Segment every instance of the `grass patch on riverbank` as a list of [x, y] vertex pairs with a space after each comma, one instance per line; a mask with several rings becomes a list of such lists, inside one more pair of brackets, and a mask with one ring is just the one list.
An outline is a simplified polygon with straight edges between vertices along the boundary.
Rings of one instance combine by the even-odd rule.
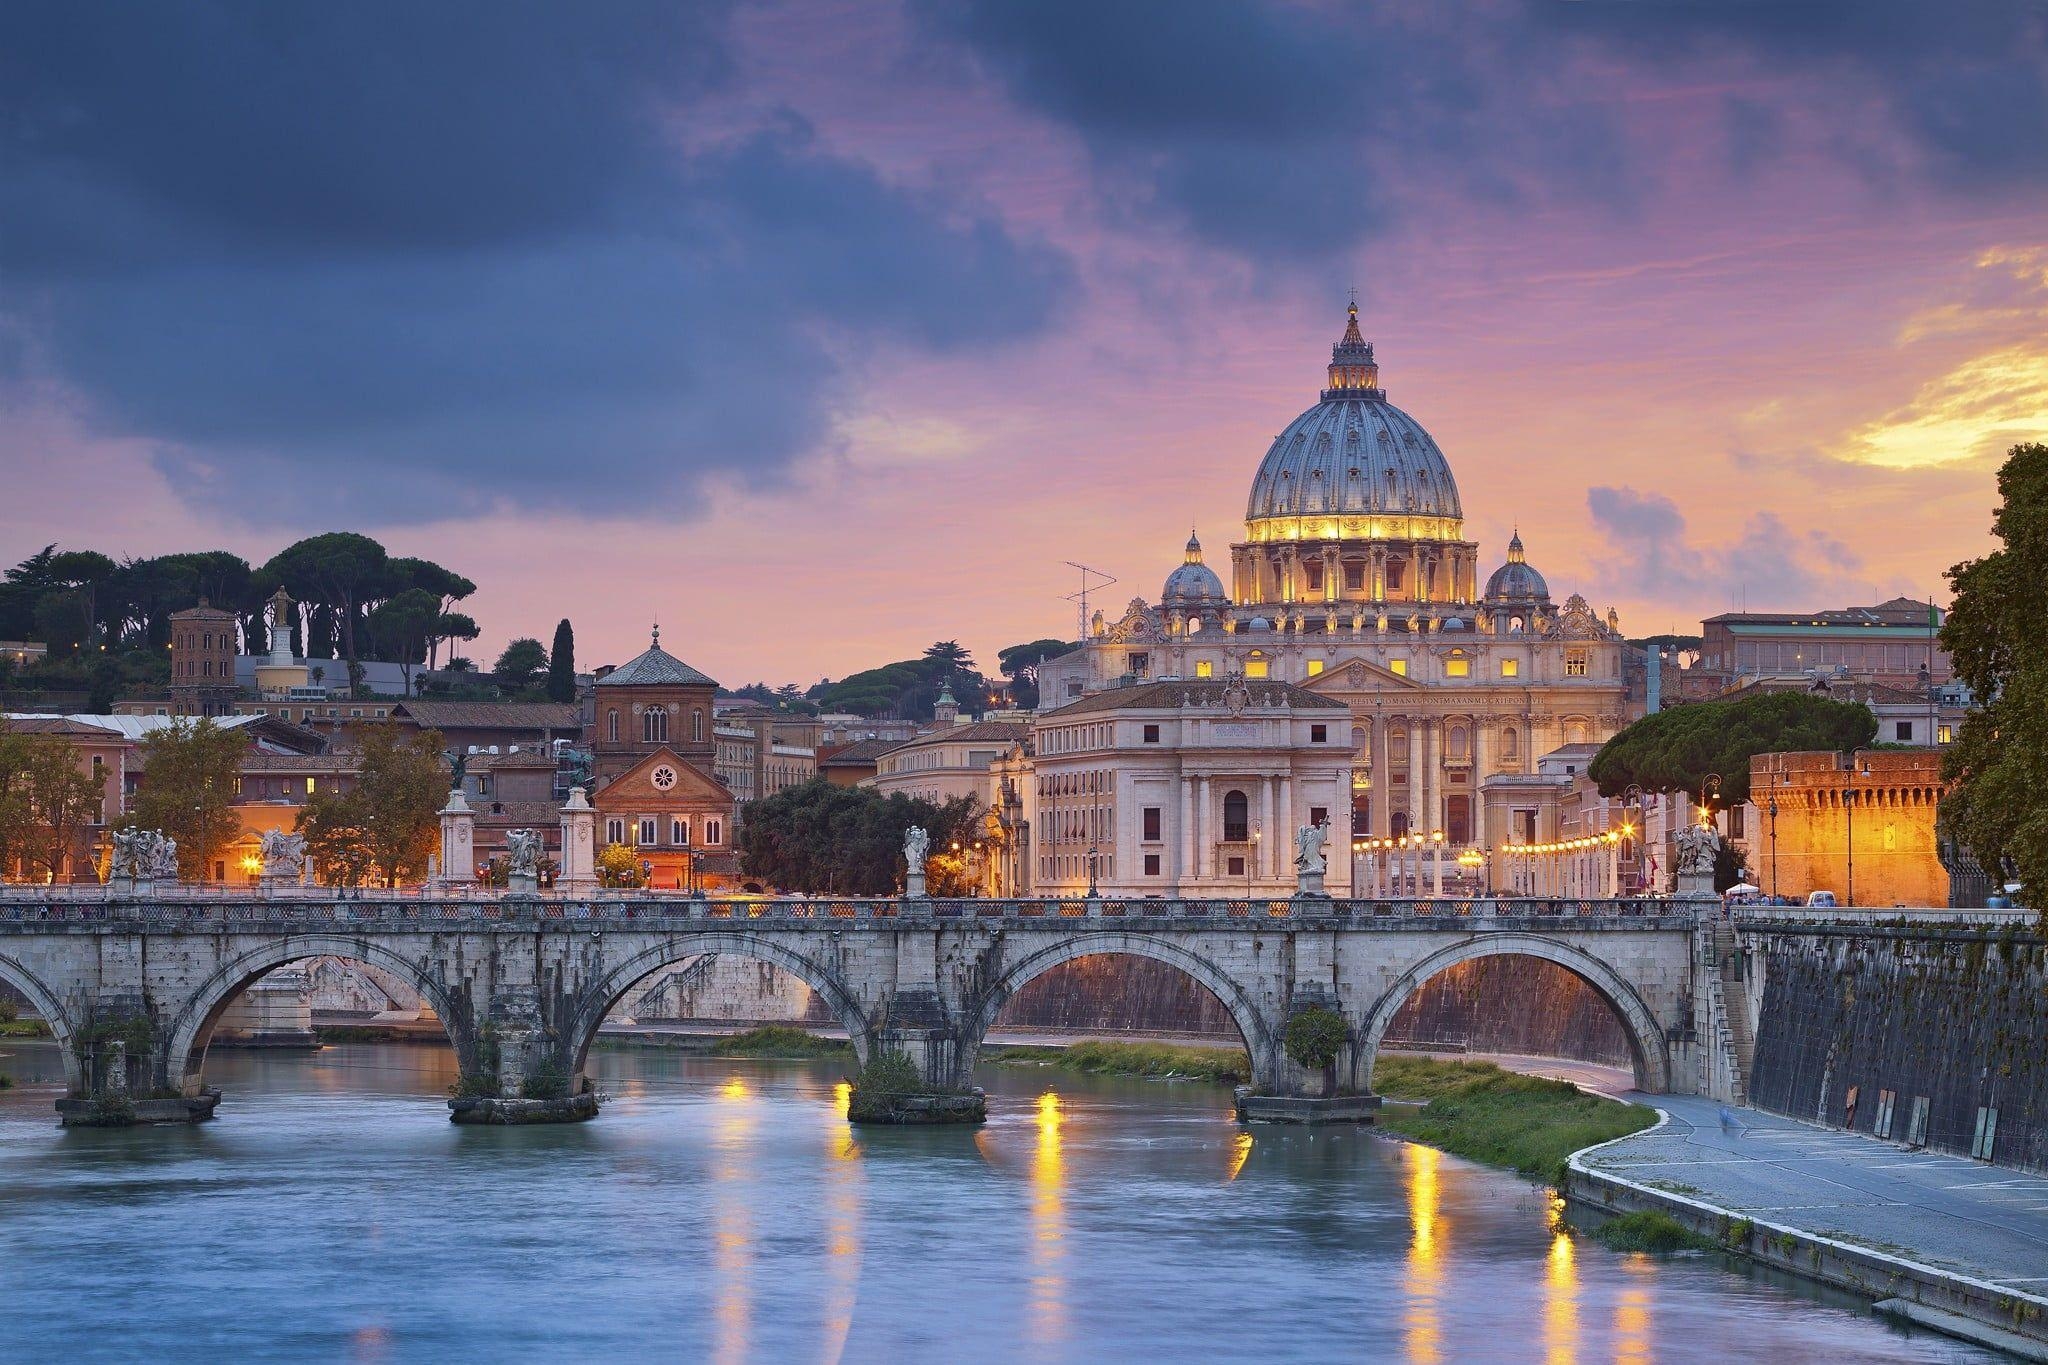
[[1566, 1160], [1574, 1151], [1650, 1128], [1656, 1120], [1654, 1110], [1582, 1092], [1569, 1083], [1508, 1072], [1490, 1063], [1389, 1056], [1378, 1060], [1373, 1079], [1374, 1090], [1389, 1098], [1425, 1102], [1420, 1110], [1382, 1109], [1379, 1123], [1388, 1130], [1460, 1156], [1511, 1169], [1556, 1185], [1562, 1185]]
[[1627, 1252], [1666, 1253], [1687, 1250], [1717, 1250], [1716, 1243], [1689, 1230], [1668, 1214], [1654, 1210], [1638, 1210], [1609, 1219], [1594, 1230], [1594, 1237], [1612, 1250]]
[[782, 1059], [800, 1059], [851, 1054], [850, 1041], [825, 1038], [795, 1027], [783, 1025], [768, 1025], [717, 1040], [710, 1050], [713, 1056]]
[[1244, 1050], [1193, 1047], [1154, 1043], [1087, 1040], [1066, 1047], [1024, 1046], [990, 1048], [983, 1057], [995, 1064], [1043, 1064], [1082, 1074], [1201, 1080], [1227, 1084], [1241, 1083], [1250, 1076], [1250, 1061]]
[[52, 1036], [49, 1025], [42, 1020], [31, 1018], [19, 1018], [10, 1020], [0, 1020], [0, 1037], [25, 1038], [44, 1038]]

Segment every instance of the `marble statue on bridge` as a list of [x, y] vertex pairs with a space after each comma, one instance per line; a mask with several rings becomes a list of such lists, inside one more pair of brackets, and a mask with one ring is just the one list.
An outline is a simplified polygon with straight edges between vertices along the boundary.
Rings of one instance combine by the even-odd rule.
[[929, 834], [923, 827], [911, 826], [905, 832], [903, 849], [906, 865], [905, 895], [920, 898], [926, 896], [926, 868], [929, 846]]
[[270, 830], [262, 835], [260, 845], [263, 879], [267, 882], [299, 882], [303, 877], [306, 860], [306, 840], [304, 835], [280, 830]]
[[1324, 880], [1328, 864], [1326, 845], [1328, 834], [1328, 824], [1316, 823], [1297, 828], [1294, 864], [1297, 876], [1297, 894], [1305, 896], [1322, 896], [1326, 894]]
[[129, 881], [176, 880], [178, 876], [177, 844], [175, 840], [156, 830], [130, 829], [114, 831], [110, 877]]

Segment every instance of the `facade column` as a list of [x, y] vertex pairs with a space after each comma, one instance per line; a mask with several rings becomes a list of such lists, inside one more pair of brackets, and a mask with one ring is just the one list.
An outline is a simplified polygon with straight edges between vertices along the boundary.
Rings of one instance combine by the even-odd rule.
[[1372, 783], [1369, 817], [1369, 837], [1385, 839], [1390, 834], [1391, 765], [1386, 720], [1376, 709], [1371, 722], [1370, 739]]
[[1442, 773], [1442, 722], [1433, 716], [1428, 722], [1425, 732], [1425, 822], [1423, 830], [1425, 834], [1443, 828]]
[[1194, 806], [1192, 781], [1184, 775], [1179, 783], [1180, 795], [1179, 827], [1177, 833], [1178, 855], [1176, 869], [1176, 887], [1184, 892], [1184, 885], [1194, 876], [1195, 841], [1193, 823]]
[[1274, 779], [1268, 775], [1258, 781], [1258, 816], [1260, 838], [1252, 851], [1255, 877], [1270, 877], [1271, 851], [1275, 843]]
[[1426, 832], [1427, 826], [1423, 823], [1424, 795], [1422, 788], [1425, 759], [1421, 718], [1410, 715], [1405, 721], [1409, 754], [1407, 774], [1408, 784], [1409, 833]]
[[1469, 790], [1470, 838], [1473, 845], [1483, 850], [1488, 847], [1485, 828], [1482, 786], [1487, 774], [1486, 737], [1490, 717], [1474, 715], [1471, 730], [1472, 742]]
[[1210, 874], [1210, 864], [1213, 858], [1213, 840], [1210, 836], [1211, 813], [1210, 800], [1210, 779], [1205, 775], [1198, 778], [1195, 799], [1196, 806], [1193, 824], [1195, 836], [1195, 874], [1198, 879], [1207, 879]]

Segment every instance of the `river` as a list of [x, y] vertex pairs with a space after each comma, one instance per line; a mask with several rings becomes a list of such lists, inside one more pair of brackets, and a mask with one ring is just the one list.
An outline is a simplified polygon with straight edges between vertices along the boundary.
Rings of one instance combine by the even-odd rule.
[[194, 1128], [67, 1132], [55, 1126], [56, 1053], [46, 1044], [3, 1043], [18, 1088], [0, 1093], [0, 1258], [7, 1287], [0, 1357], [387, 1360], [586, 1358], [758, 1360], [1209, 1359], [1965, 1361], [1999, 1358], [1941, 1337], [1888, 1326], [1856, 1302], [1735, 1268], [1718, 1255], [1624, 1256], [1560, 1229], [1548, 1193], [1514, 1177], [1363, 1131], [1238, 1128], [1218, 1087], [1080, 1077], [1046, 1069], [986, 1068], [990, 1121], [981, 1130], [853, 1130], [841, 1118], [843, 1064], [728, 1061], [657, 1051], [600, 1051], [592, 1063], [611, 1102], [593, 1124], [533, 1129], [456, 1128], [445, 1120], [451, 1054], [429, 1047], [345, 1045], [310, 1054], [214, 1053], [207, 1075], [227, 1093], [217, 1122]]

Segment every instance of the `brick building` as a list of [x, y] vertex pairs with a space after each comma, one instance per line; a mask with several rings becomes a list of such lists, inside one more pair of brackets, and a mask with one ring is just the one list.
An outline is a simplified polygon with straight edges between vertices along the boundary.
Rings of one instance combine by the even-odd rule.
[[1869, 907], [1949, 905], [1949, 880], [1936, 852], [1937, 805], [1944, 790], [1938, 749], [1862, 750], [1848, 757], [1831, 751], [1760, 754], [1751, 759], [1751, 799], [1746, 813], [1748, 866], [1763, 892], [1801, 899], [1811, 890], [1831, 890], [1843, 904]]

